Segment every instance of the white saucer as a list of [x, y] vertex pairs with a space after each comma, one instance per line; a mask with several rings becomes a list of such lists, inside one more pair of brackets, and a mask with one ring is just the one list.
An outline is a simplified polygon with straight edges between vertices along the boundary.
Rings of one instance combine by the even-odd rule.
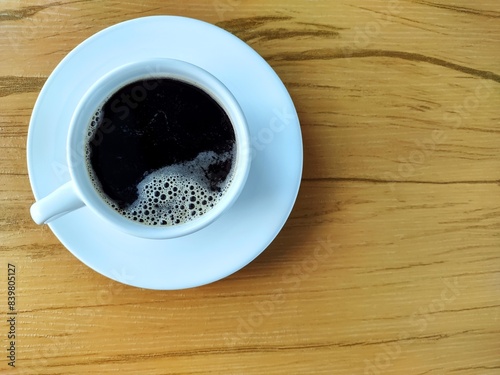
[[103, 30], [85, 41], [64, 58], [48, 79], [37, 100], [30, 123], [27, 148], [28, 168], [33, 191], [36, 198], [41, 199], [70, 179], [66, 164], [66, 139], [71, 115], [79, 99], [95, 80], [104, 73], [122, 64], [146, 57], [167, 57], [183, 60], [199, 66], [212, 73], [231, 90], [241, 105], [248, 121], [255, 152], [247, 185], [234, 206], [214, 223], [192, 235], [170, 240], [145, 240], [118, 232], [85, 207], [64, 216], [49, 225], [56, 236], [77, 258], [96, 271], [112, 279], [133, 286], [154, 289], [179, 289], [199, 286], [224, 278], [245, 266], [261, 253], [277, 235], [288, 218], [298, 193], [302, 170], [302, 143], [299, 121], [292, 101], [286, 89], [274, 71], [253, 49], [231, 34], [211, 24], [182, 17], [156, 16], [131, 20]]

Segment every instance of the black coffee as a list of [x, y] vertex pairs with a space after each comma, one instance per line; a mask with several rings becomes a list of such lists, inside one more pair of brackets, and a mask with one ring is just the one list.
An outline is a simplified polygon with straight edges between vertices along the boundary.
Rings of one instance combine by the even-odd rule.
[[231, 181], [235, 149], [235, 134], [228, 116], [218, 103], [202, 90], [192, 85], [169, 78], [159, 78], [137, 81], [125, 86], [112, 95], [96, 113], [89, 126], [87, 148], [87, 168], [96, 188], [109, 205], [126, 217], [150, 225], [173, 225], [183, 223], [204, 214], [220, 200]]

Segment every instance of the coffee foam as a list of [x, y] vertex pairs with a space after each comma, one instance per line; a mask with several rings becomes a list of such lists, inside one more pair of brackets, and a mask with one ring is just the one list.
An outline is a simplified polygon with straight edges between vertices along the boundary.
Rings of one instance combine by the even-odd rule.
[[212, 164], [224, 162], [232, 157], [232, 152], [227, 152], [220, 154], [211, 151], [200, 153], [193, 161], [167, 166], [149, 174], [137, 185], [138, 199], [126, 209], [120, 210], [122, 214], [132, 220], [151, 225], [178, 225], [192, 220], [206, 213], [218, 203], [227, 190], [231, 182], [231, 175], [219, 186], [215, 190], [211, 189], [209, 182], [204, 173]]
[[106, 203], [128, 219], [148, 225], [161, 226], [177, 225], [188, 222], [201, 216], [214, 207], [223, 197], [232, 181], [232, 170], [229, 174], [228, 178], [216, 187], [211, 186], [205, 172], [214, 164], [223, 163], [234, 157], [234, 150], [220, 154], [210, 151], [200, 153], [194, 160], [164, 167], [148, 174], [137, 186], [138, 198], [128, 207], [124, 209], [120, 208], [104, 193], [97, 178], [89, 164], [87, 169], [90, 173], [93, 185]]

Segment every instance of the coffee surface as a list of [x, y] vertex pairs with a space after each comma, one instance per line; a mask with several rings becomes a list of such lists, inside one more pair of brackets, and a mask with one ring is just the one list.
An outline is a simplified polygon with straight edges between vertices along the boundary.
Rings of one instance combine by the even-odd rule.
[[110, 205], [123, 215], [131, 219], [151, 225], [173, 225], [183, 223], [203, 214], [213, 207], [223, 195], [231, 181], [235, 148], [235, 134], [229, 118], [219, 104], [202, 90], [190, 84], [169, 78], [159, 78], [134, 82], [125, 86], [112, 95], [96, 113], [89, 126], [87, 148], [87, 168], [96, 188]]

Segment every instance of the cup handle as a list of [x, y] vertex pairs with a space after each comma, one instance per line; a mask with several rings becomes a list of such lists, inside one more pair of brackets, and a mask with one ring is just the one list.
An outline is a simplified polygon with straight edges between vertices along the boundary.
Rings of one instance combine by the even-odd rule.
[[30, 212], [33, 220], [38, 224], [45, 224], [65, 214], [84, 206], [84, 203], [78, 195], [72, 181], [66, 183], [50, 194], [34, 203], [30, 208]]

